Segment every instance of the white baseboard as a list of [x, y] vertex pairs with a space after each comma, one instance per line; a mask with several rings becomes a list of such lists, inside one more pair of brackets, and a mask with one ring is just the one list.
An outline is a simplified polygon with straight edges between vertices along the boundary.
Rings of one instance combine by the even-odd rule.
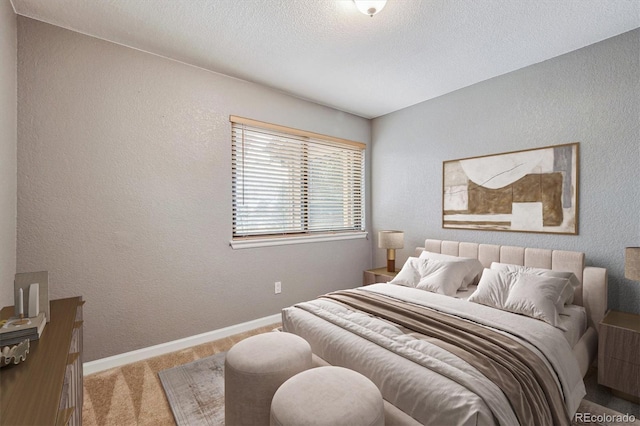
[[233, 335], [277, 323], [281, 321], [281, 314], [275, 314], [270, 316], [261, 318], [243, 323], [204, 333], [173, 341], [105, 358], [83, 363], [83, 374], [88, 375], [127, 364], [181, 350], [197, 345], [214, 341]]

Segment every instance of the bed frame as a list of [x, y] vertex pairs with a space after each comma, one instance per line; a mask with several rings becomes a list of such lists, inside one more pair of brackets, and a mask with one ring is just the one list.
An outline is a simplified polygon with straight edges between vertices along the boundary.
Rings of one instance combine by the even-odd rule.
[[588, 321], [588, 330], [574, 347], [573, 352], [576, 357], [583, 377], [595, 359], [597, 354], [599, 325], [607, 311], [607, 272], [605, 268], [585, 266], [585, 254], [581, 252], [507, 246], [429, 239], [425, 239], [425, 246], [416, 248], [416, 257], [425, 250], [454, 256], [476, 258], [482, 263], [484, 267], [489, 268], [492, 262], [499, 262], [553, 270], [573, 272], [582, 285], [576, 289], [573, 303], [586, 308]]
[[[585, 307], [588, 319], [588, 329], [572, 350], [577, 360], [581, 374], [584, 378], [590, 366], [595, 360], [597, 353], [599, 324], [603, 319], [607, 309], [607, 270], [603, 268], [585, 266], [585, 254], [580, 252], [506, 246], [430, 239], [425, 239], [425, 247], [416, 247], [415, 256], [419, 256], [423, 250], [455, 256], [476, 258], [488, 269], [492, 262], [508, 263], [532, 267], [573, 272], [582, 284], [576, 290], [573, 303]], [[385, 418], [387, 424], [407, 426], [415, 426], [420, 425], [417, 421], [385, 400], [384, 402]], [[314, 366], [330, 365], [324, 360], [313, 353], [313, 360]]]

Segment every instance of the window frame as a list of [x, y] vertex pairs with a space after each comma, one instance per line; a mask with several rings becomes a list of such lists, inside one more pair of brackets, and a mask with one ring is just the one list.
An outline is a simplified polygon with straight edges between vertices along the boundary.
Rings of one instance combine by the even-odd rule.
[[[349, 140], [274, 124], [232, 115], [228, 118], [231, 124], [232, 160], [232, 237], [229, 244], [233, 249], [259, 247], [316, 242], [367, 238], [368, 234], [366, 230], [366, 177], [365, 172], [366, 144]], [[319, 143], [327, 143], [339, 146], [348, 146], [350, 150], [360, 151], [361, 163], [359, 183], [360, 187], [359, 195], [360, 199], [360, 215], [355, 215], [355, 219], [360, 221], [360, 229], [316, 231], [310, 230], [308, 219], [301, 232], [293, 232], [247, 235], [235, 235], [236, 215], [235, 209], [237, 201], [235, 190], [236, 180], [234, 135], [236, 125], [244, 125], [256, 129], [281, 133], [292, 140], [303, 138], [308, 139], [305, 143], [300, 142], [304, 150], [308, 144]], [[308, 168], [310, 157], [306, 154], [301, 161], [301, 167]], [[302, 214], [306, 216], [309, 212], [307, 204]], [[310, 187], [306, 185], [300, 190], [307, 191]]]

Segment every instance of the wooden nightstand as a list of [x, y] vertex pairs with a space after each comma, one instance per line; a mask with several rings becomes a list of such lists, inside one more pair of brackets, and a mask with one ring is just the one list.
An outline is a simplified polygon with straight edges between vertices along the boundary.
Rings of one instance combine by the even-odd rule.
[[600, 324], [599, 337], [598, 364], [598, 383], [619, 392], [619, 396], [633, 401], [637, 403], [640, 398], [640, 315], [615, 311], [609, 311]]
[[388, 272], [386, 267], [379, 268], [367, 270], [363, 272], [363, 285], [368, 285], [376, 283], [385, 283], [392, 280], [400, 271]]

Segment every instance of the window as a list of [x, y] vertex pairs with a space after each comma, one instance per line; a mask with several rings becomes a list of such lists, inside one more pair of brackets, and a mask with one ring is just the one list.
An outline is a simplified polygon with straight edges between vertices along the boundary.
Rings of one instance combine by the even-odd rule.
[[[256, 121], [239, 117], [231, 116], [232, 130], [232, 158], [233, 244], [241, 240], [272, 239], [277, 238], [283, 243], [302, 241], [309, 237], [323, 236], [364, 237], [364, 144]], [[282, 241], [283, 236], [290, 241]]]

